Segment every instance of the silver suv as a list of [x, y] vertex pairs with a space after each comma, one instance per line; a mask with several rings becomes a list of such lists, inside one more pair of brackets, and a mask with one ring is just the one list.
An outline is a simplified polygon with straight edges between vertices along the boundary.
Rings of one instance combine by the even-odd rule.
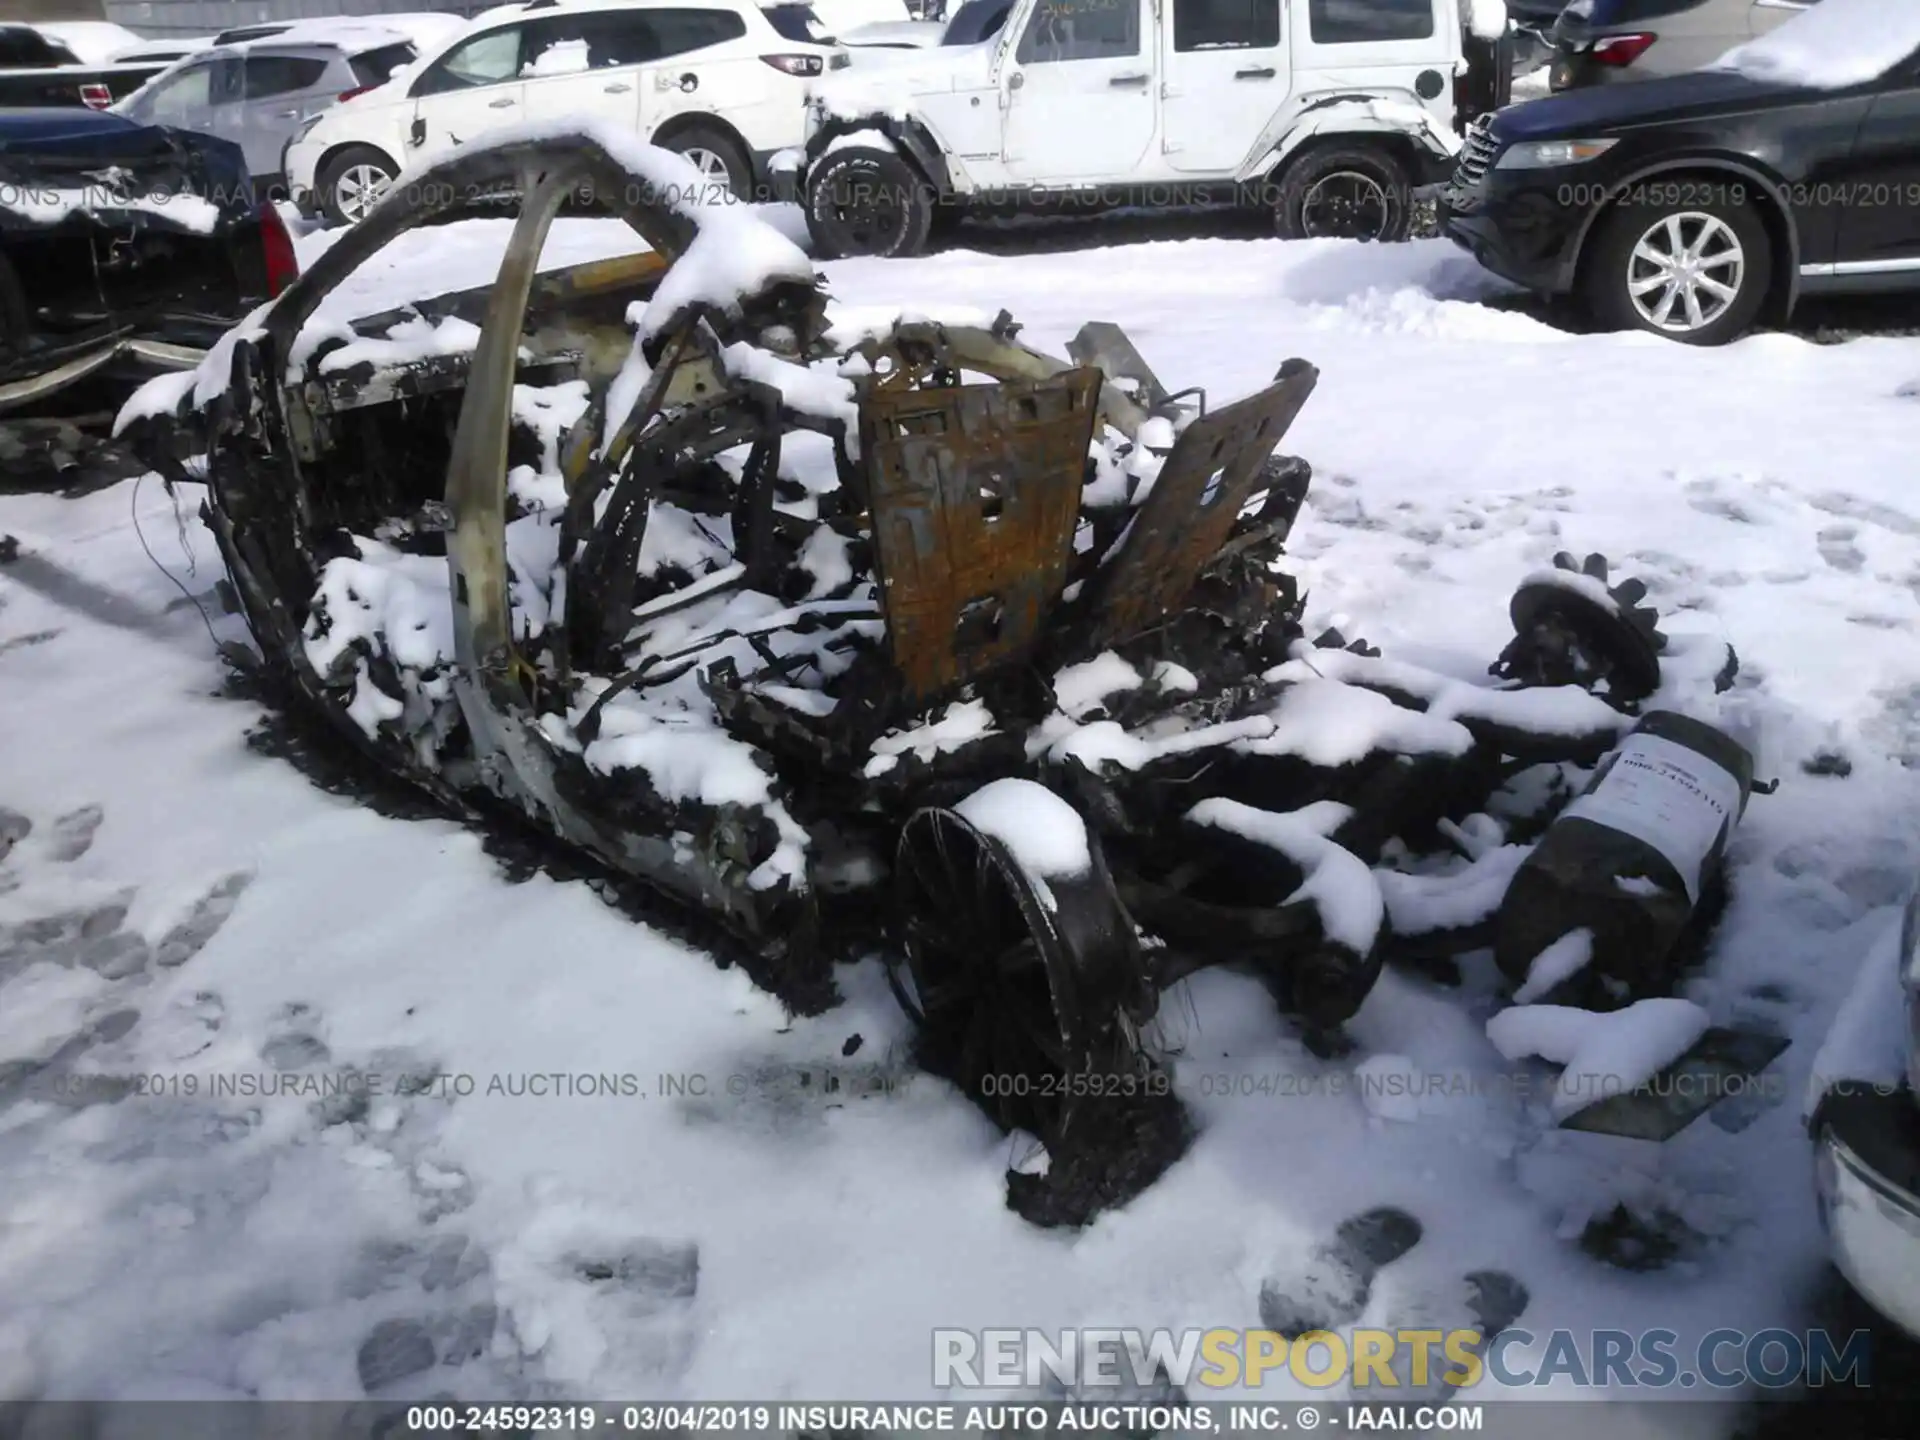
[[168, 68], [114, 108], [131, 119], [214, 135], [241, 145], [256, 185], [277, 196], [283, 191], [284, 153], [296, 131], [339, 99], [380, 84], [417, 57], [414, 45], [405, 35], [371, 26], [321, 42], [275, 37], [226, 45], [198, 52]]
[[1768, 31], [1812, 6], [1818, 0], [1573, 0], [1562, 11], [1552, 31], [1553, 53], [1548, 83], [1555, 91], [1684, 73], [1713, 64], [1730, 49]]

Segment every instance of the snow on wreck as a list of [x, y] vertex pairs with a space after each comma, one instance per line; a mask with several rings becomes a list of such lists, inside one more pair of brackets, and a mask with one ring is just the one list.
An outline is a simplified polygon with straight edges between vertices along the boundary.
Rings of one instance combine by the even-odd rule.
[[[172, 481], [188, 480], [177, 455], [204, 455], [209, 516], [272, 703], [319, 716], [345, 742], [463, 816], [510, 813], [711, 921], [720, 947], [796, 1010], [831, 1004], [833, 962], [879, 951], [915, 1029], [917, 1063], [952, 1080], [1005, 1129], [1039, 1137], [1052, 1158], [1044, 1174], [1009, 1175], [1009, 1202], [1039, 1224], [1078, 1223], [1135, 1193], [1179, 1157], [1191, 1133], [1142, 1038], [1166, 987], [1211, 963], [1248, 966], [1310, 1034], [1331, 1032], [1354, 1016], [1396, 940], [1472, 939], [1500, 890], [1470, 866], [1453, 897], [1427, 861], [1495, 809], [1536, 819], [1568, 794], [1534, 772], [1600, 761], [1665, 678], [1650, 620], [1564, 584], [1536, 585], [1492, 686], [1456, 681], [1300, 629], [1302, 599], [1283, 551], [1311, 472], [1277, 448], [1315, 387], [1314, 367], [1290, 358], [1258, 392], [1223, 405], [1163, 384], [1117, 326], [1089, 322], [1058, 358], [1027, 346], [1012, 319], [835, 312], [807, 257], [743, 206], [715, 201], [687, 162], [590, 125], [507, 134], [410, 175], [275, 300], [226, 335], [196, 372], [157, 381], [128, 403], [119, 426]], [[513, 228], [494, 282], [357, 315], [344, 282], [406, 231], [505, 212]], [[569, 202], [611, 213], [636, 232], [632, 253], [543, 272], [540, 249]], [[1413, 854], [1425, 888], [1413, 898], [1385, 857]], [[1046, 1081], [1072, 1072], [1122, 1077], [1092, 1091]]]

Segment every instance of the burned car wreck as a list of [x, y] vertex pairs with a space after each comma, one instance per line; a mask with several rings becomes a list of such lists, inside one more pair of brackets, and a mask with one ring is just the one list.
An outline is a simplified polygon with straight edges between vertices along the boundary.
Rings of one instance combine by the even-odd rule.
[[118, 114], [76, 108], [0, 111], [0, 478], [36, 484], [71, 474], [96, 451], [99, 435], [134, 388], [154, 374], [193, 369], [220, 335], [252, 308], [285, 287], [297, 269], [292, 243], [277, 212], [254, 197], [240, 148], [228, 141], [134, 122]]
[[[192, 371], [155, 380], [131, 400], [119, 425], [174, 483], [206, 483], [208, 515], [275, 700], [319, 714], [368, 756], [464, 815], [506, 810], [709, 917], [755, 957], [754, 978], [801, 1011], [832, 1003], [834, 964], [880, 952], [917, 1035], [917, 1061], [1049, 1152], [1047, 1173], [1009, 1175], [1009, 1203], [1039, 1224], [1081, 1223], [1148, 1184], [1183, 1152], [1191, 1131], [1146, 1033], [1163, 990], [1204, 965], [1248, 967], [1315, 1044], [1331, 1051], [1388, 960], [1486, 945], [1504, 891], [1536, 837], [1673, 675], [1715, 675], [1731, 656], [1672, 647], [1598, 558], [1531, 576], [1514, 601], [1515, 641], [1477, 683], [1394, 662], [1331, 632], [1309, 641], [1282, 548], [1308, 487], [1308, 466], [1275, 450], [1314, 390], [1316, 370], [1290, 358], [1260, 392], [1224, 405], [1164, 387], [1115, 326], [1088, 324], [1061, 359], [1027, 347], [1012, 322], [836, 324], [809, 261], [742, 206], [696, 204], [698, 180], [679, 158], [588, 128], [461, 151], [390, 197]], [[496, 284], [345, 322], [324, 312], [325, 297], [404, 230], [474, 214], [471, 196], [517, 196], [517, 217]], [[640, 254], [542, 273], [538, 254], [555, 214], [588, 194], [645, 242]], [[1603, 1009], [1670, 984], [1658, 966], [1609, 970], [1596, 954]]]

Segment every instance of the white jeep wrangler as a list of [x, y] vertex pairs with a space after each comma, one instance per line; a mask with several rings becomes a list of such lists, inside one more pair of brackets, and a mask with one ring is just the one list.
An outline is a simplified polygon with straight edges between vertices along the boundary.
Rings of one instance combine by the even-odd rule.
[[916, 254], [937, 225], [967, 211], [1038, 203], [1091, 210], [1122, 204], [1256, 203], [1270, 209], [1282, 237], [1405, 238], [1412, 189], [1447, 175], [1469, 119], [1504, 102], [1508, 88], [1503, 0], [1015, 0], [1003, 27], [980, 43], [872, 56], [815, 83], [798, 189], [815, 245], [824, 256]]

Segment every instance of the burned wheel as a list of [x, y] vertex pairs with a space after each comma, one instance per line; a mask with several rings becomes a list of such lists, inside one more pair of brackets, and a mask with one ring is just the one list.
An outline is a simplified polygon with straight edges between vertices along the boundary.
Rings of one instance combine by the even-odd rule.
[[[1141, 1042], [1139, 1030], [1158, 1001], [1132, 919], [1121, 902], [1096, 840], [1064, 801], [1034, 782], [1000, 779], [951, 810], [922, 809], [907, 822], [898, 847], [895, 884], [911, 988], [891, 969], [898, 998], [919, 1025], [919, 1060], [929, 1070], [951, 1080], [1005, 1129], [1027, 1131], [1045, 1143], [1049, 1162], [1044, 1174], [1008, 1173], [1008, 1206], [1042, 1226], [1078, 1225], [1142, 1192], [1185, 1152], [1192, 1133], [1179, 1100]], [[994, 794], [997, 821], [987, 822], [974, 803]], [[1017, 831], [1010, 846], [1001, 822], [1011, 815]], [[1085, 844], [1070, 868], [1055, 862]]]
[[903, 829], [897, 856], [896, 899], [912, 990], [899, 997], [920, 1028], [922, 1064], [953, 1082], [1003, 1127], [1049, 1137], [1059, 1133], [1066, 1077], [1087, 1069], [1084, 1039], [1064, 1018], [1072, 1008], [1067, 943], [1057, 924], [1057, 900], [1026, 876], [1001, 844], [950, 810], [923, 809]]

